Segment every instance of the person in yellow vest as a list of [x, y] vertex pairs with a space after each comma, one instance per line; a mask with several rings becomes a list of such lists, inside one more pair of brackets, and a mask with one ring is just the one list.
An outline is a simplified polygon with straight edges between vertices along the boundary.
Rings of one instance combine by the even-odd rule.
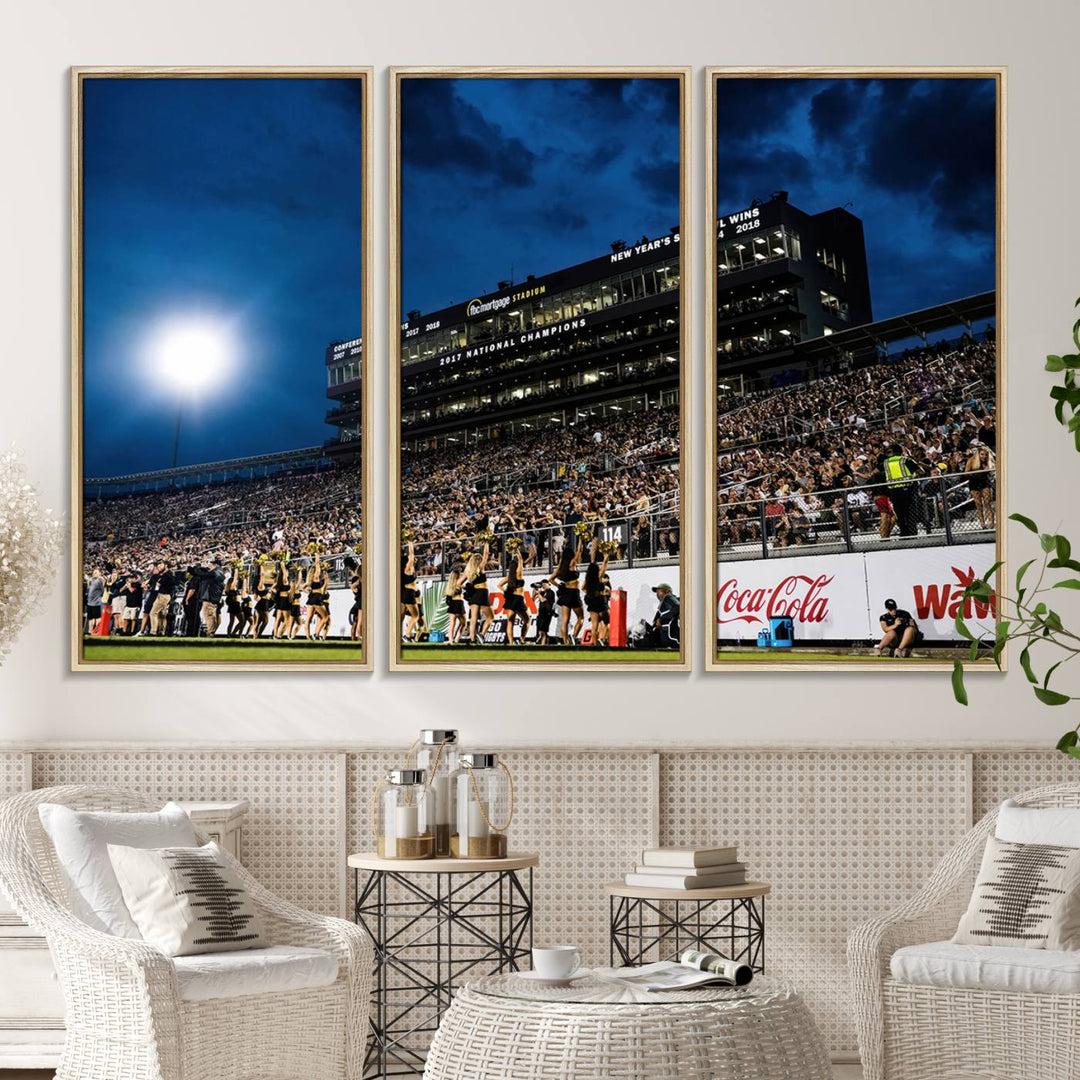
[[899, 445], [894, 444], [887, 447], [882, 459], [881, 467], [889, 497], [893, 505], [901, 536], [914, 536], [917, 532], [917, 509], [916, 505], [918, 469], [917, 463], [905, 453]]

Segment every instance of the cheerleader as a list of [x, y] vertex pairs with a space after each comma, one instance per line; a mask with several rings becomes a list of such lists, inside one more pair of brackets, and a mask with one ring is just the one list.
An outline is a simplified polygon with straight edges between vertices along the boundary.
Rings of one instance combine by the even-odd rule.
[[275, 616], [273, 635], [274, 639], [280, 639], [287, 634], [292, 612], [292, 586], [291, 577], [284, 562], [278, 560], [276, 577], [272, 588]]
[[449, 644], [457, 644], [466, 622], [465, 613], [465, 606], [462, 598], [465, 579], [463, 563], [455, 562], [452, 567], [447, 581], [445, 597], [449, 620], [448, 625], [447, 640]]
[[240, 626], [237, 633], [237, 637], [243, 637], [254, 622], [253, 600], [249, 585], [248, 575], [244, 575], [241, 582], [240, 601]]
[[350, 635], [351, 641], [359, 641], [361, 636], [361, 629], [363, 617], [362, 578], [361, 568], [357, 561], [346, 555], [345, 564], [350, 573], [349, 586], [353, 596], [353, 602], [349, 612]]
[[416, 587], [415, 560], [414, 543], [410, 541], [407, 546], [407, 555], [402, 555], [401, 590], [401, 616], [405, 623], [403, 641], [411, 641], [413, 637], [419, 618], [419, 591]]
[[302, 614], [300, 601], [305, 581], [305, 575], [302, 567], [298, 566], [290, 587], [290, 604], [289, 623], [287, 631], [288, 640], [294, 640], [300, 631], [302, 620]]
[[[469, 607], [468, 640], [470, 644], [482, 643], [487, 632], [494, 620], [494, 614], [491, 606], [487, 584], [486, 567], [489, 555], [489, 545], [485, 542], [481, 556], [473, 553], [466, 564], [465, 577], [467, 584], [465, 591], [465, 601]], [[477, 634], [477, 625], [483, 614], [483, 623]]]
[[524, 645], [529, 626], [529, 617], [524, 594], [523, 559], [519, 548], [511, 563], [506, 576], [500, 580], [499, 587], [503, 590], [508, 644], [515, 645], [514, 630], [516, 618], [522, 619], [522, 630], [517, 644]]
[[307, 580], [307, 614], [304, 630], [304, 638], [312, 639], [310, 628], [313, 615], [316, 622], [314, 636], [317, 640], [326, 640], [330, 624], [329, 599], [329, 585], [327, 572], [321, 562], [321, 556], [316, 554], [315, 561]]
[[600, 629], [607, 605], [604, 594], [603, 579], [606, 573], [609, 555], [605, 554], [599, 567], [595, 561], [589, 561], [584, 580], [584, 590], [586, 607], [589, 614], [592, 643], [595, 647], [601, 644]]
[[[569, 645], [572, 640], [576, 640], [584, 621], [579, 574], [577, 565], [582, 553], [582, 543], [580, 539], [573, 551], [569, 546], [564, 545], [558, 568], [550, 579], [557, 584], [557, 604], [560, 609], [559, 634], [562, 645]], [[575, 624], [571, 634], [569, 627], [571, 612], [575, 617]]]
[[602, 594], [604, 602], [604, 609], [601, 616], [600, 633], [601, 639], [605, 644], [609, 642], [610, 626], [610, 605], [612, 592], [613, 590], [610, 575], [606, 572], [601, 574]]
[[268, 626], [271, 607], [273, 603], [273, 584], [274, 566], [269, 563], [260, 563], [256, 562], [252, 572], [255, 596], [255, 613], [252, 622], [252, 632], [250, 636], [254, 640], [259, 639]]
[[224, 598], [229, 618], [227, 632], [227, 637], [242, 636], [247, 622], [241, 597], [242, 589], [242, 574], [240, 568], [234, 566], [226, 583]]

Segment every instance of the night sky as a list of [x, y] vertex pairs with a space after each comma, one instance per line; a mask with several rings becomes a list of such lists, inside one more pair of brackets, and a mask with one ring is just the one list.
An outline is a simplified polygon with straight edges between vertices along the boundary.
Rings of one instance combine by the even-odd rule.
[[742, 210], [756, 198], [765, 201], [774, 190], [788, 190], [790, 203], [811, 214], [842, 205], [864, 221], [874, 316], [881, 319], [995, 288], [995, 87], [992, 79], [838, 79], [720, 78], [717, 91], [718, 213]]
[[533, 78], [501, 79], [405, 78], [402, 84], [402, 314], [414, 309], [426, 313], [496, 290], [499, 280], [523, 281], [530, 272], [539, 276], [610, 252], [610, 242], [663, 235], [679, 223], [679, 92], [677, 79], [579, 79]]
[[152, 369], [153, 341], [161, 325], [211, 319], [238, 344], [230, 377], [185, 408], [179, 463], [204, 462], [320, 444], [333, 433], [322, 420], [327, 407], [324, 350], [333, 339], [350, 339], [361, 334], [362, 123], [361, 83], [350, 79], [169, 79], [91, 78], [84, 81], [84, 301], [84, 451], [86, 476], [112, 475], [169, 466], [177, 396]]

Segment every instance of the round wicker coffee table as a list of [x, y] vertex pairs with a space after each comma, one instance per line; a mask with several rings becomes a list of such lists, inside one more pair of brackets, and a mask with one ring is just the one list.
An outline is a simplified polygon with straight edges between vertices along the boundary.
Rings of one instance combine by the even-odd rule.
[[812, 1016], [796, 990], [763, 976], [746, 988], [656, 992], [633, 991], [591, 974], [561, 987], [546, 986], [511, 973], [469, 980], [457, 993], [436, 1034], [428, 1054], [424, 1077], [428, 1080], [829, 1080], [829, 1057]]

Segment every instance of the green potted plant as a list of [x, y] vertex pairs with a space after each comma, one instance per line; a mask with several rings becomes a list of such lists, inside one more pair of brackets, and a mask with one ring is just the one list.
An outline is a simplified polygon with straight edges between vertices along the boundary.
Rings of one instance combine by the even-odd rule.
[[[1068, 628], [1053, 607], [1056, 590], [1080, 590], [1080, 560], [1074, 559], [1070, 539], [1059, 533], [1041, 532], [1034, 520], [1016, 512], [1008, 519], [1019, 522], [1039, 539], [1041, 553], [1025, 561], [1016, 572], [1014, 592], [1006, 592], [999, 586], [995, 593], [994, 579], [1002, 565], [999, 561], [965, 587], [964, 596], [989, 605], [997, 620], [989, 627], [965, 618], [963, 604], [955, 618], [957, 631], [970, 642], [969, 661], [975, 661], [989, 653], [1000, 670], [1002, 653], [1010, 642], [1022, 643], [1019, 663], [1039, 702], [1051, 706], [1062, 706], [1080, 697], [1062, 692], [1051, 685], [1061, 666], [1080, 654], [1080, 633]], [[1056, 419], [1072, 433], [1075, 449], [1080, 453], [1080, 388], [1077, 384], [1077, 371], [1080, 367], [1080, 318], [1073, 324], [1072, 337], [1077, 353], [1047, 356], [1045, 370], [1062, 374], [1062, 382], [1050, 388]], [[955, 661], [952, 679], [953, 694], [961, 705], [968, 705], [963, 659]], [[1080, 760], [1080, 722], [1057, 742], [1058, 749]]]

